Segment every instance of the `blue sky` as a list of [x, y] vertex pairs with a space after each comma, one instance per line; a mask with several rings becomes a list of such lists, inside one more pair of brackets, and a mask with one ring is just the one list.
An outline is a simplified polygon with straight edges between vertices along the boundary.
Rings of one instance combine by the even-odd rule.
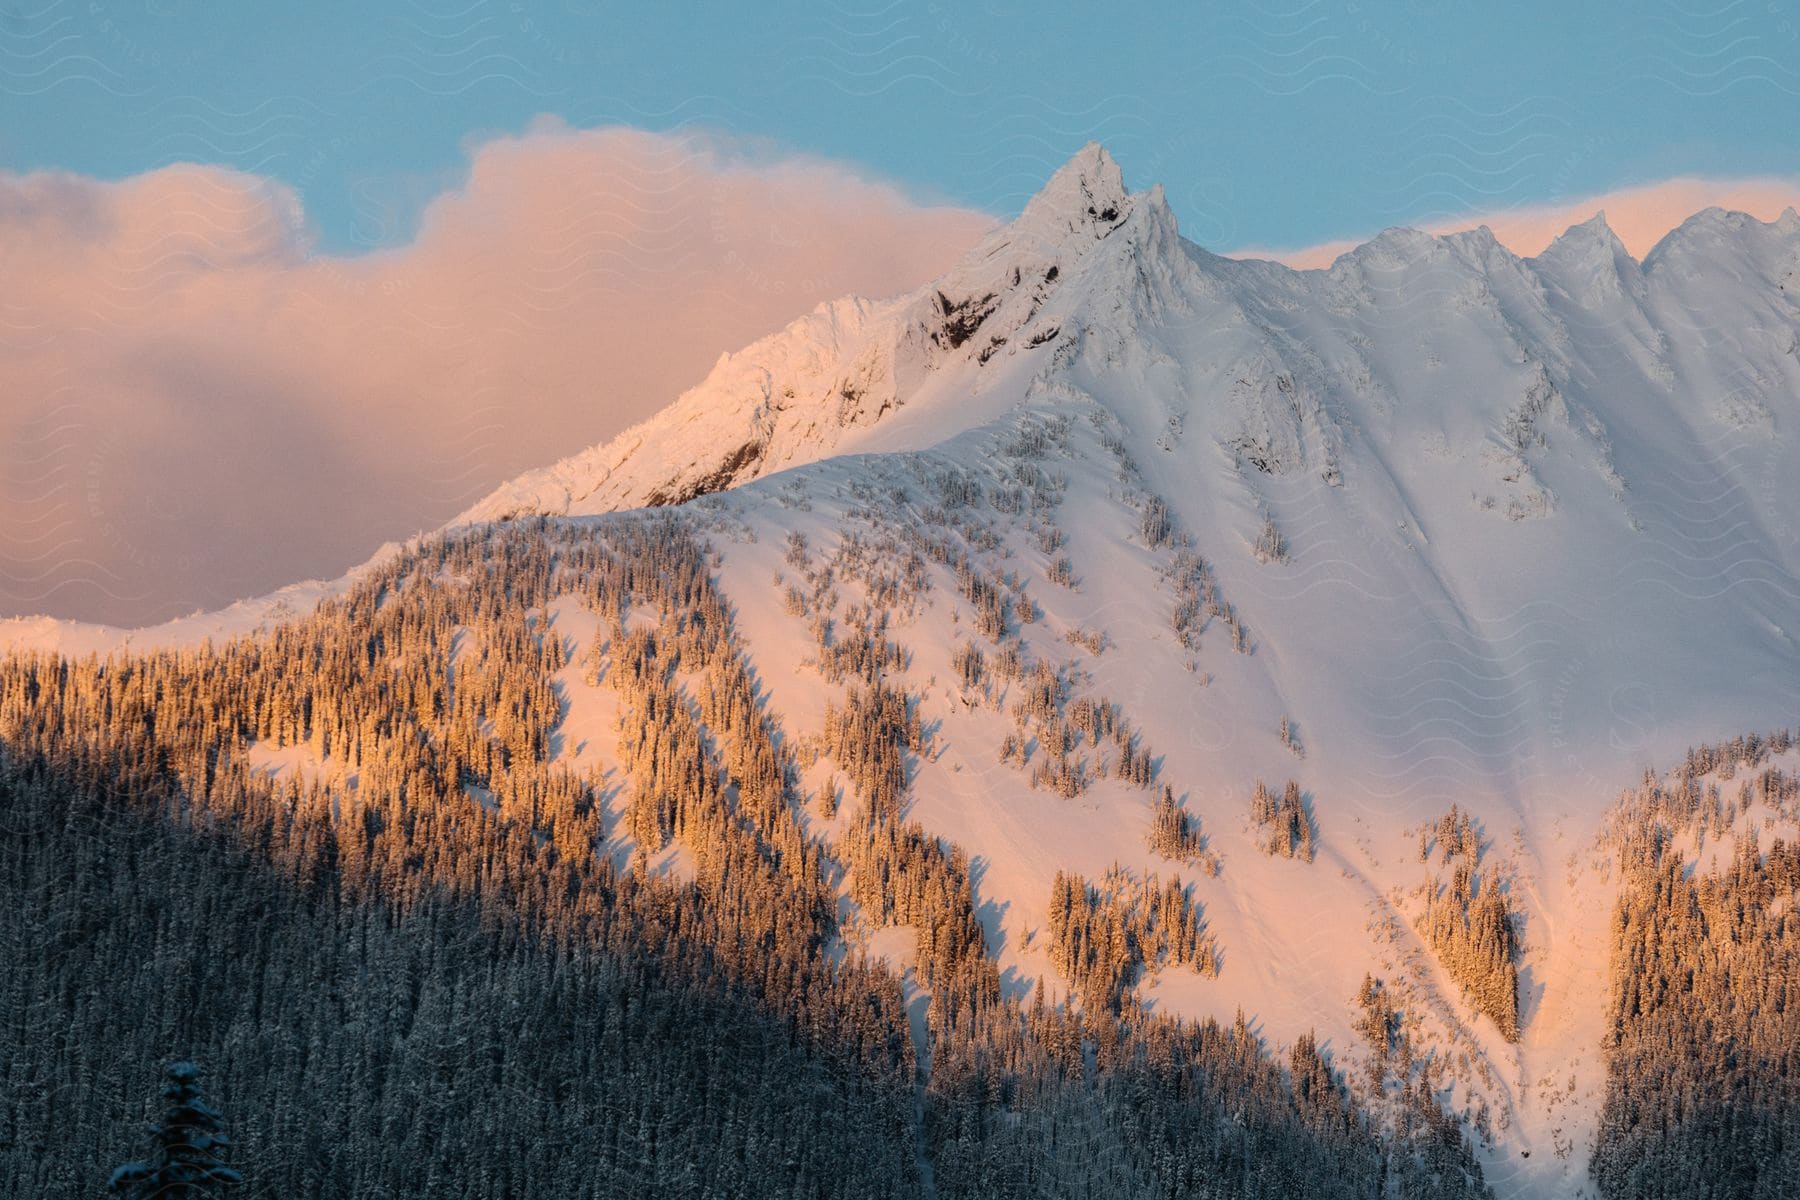
[[1800, 175], [1800, 17], [1787, 2], [1692, 0], [1687, 4], [1281, 0], [1273, 3], [1100, 6], [864, 0], [838, 5], [623, 5], [591, 0], [407, 0], [403, 3], [8, 0], [0, 8], [0, 168], [56, 167], [114, 179], [179, 160], [226, 164], [279, 177], [298, 190], [326, 248], [347, 251], [406, 240], [425, 200], [458, 180], [469, 144], [525, 128], [536, 114], [555, 113], [576, 126], [706, 127], [859, 164], [916, 192], [1010, 215], [1066, 154], [1095, 136], [1114, 150], [1133, 186], [1163, 181], [1187, 235], [1211, 247], [1298, 246], [1373, 230], [1579, 196], [1673, 176]]

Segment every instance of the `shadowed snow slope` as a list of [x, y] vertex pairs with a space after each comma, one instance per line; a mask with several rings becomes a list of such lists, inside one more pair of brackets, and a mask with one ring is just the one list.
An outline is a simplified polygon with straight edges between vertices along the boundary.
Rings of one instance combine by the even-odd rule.
[[[1215, 256], [1181, 239], [1160, 190], [1128, 194], [1113, 159], [1091, 144], [1022, 213], [931, 286], [893, 300], [843, 299], [720, 361], [702, 384], [621, 437], [507, 484], [460, 522], [689, 503], [709, 529], [750, 655], [790, 733], [819, 730], [828, 688], [816, 667], [818, 621], [899, 589], [889, 634], [910, 654], [901, 676], [935, 733], [913, 789], [913, 815], [972, 854], [981, 911], [1013, 985], [1052, 980], [1044, 915], [1056, 870], [1197, 873], [1159, 859], [1146, 844], [1153, 793], [1169, 783], [1224, 865], [1194, 888], [1224, 955], [1217, 979], [1166, 970], [1144, 993], [1169, 1010], [1229, 1017], [1239, 1005], [1278, 1043], [1315, 1029], [1344, 1063], [1357, 1059], [1353, 997], [1365, 971], [1393, 980], [1439, 1055], [1467, 1055], [1449, 1103], [1495, 1113], [1489, 1172], [1500, 1194], [1570, 1195], [1582, 1176], [1598, 1093], [1611, 882], [1593, 843], [1615, 792], [1699, 742], [1787, 724], [1800, 698], [1800, 337], [1800, 220], [1702, 211], [1637, 262], [1599, 219], [1572, 228], [1535, 259], [1517, 258], [1484, 230], [1444, 237], [1393, 229], [1318, 272]], [[1456, 803], [1474, 815], [1521, 919], [1520, 1042], [1506, 1043], [1418, 941], [1418, 829]], [[1081, 694], [1113, 699], [1154, 756], [1157, 788], [1130, 787], [1114, 772], [1067, 800], [1000, 756], [1024, 681], [967, 686], [953, 652], [970, 642], [998, 657], [1004, 641], [1065, 670]], [[1260, 854], [1247, 812], [1252, 785], [1293, 779], [1313, 806], [1320, 849], [1311, 865]], [[984, 630], [970, 575], [993, 578], [1011, 604], [1001, 640]]]

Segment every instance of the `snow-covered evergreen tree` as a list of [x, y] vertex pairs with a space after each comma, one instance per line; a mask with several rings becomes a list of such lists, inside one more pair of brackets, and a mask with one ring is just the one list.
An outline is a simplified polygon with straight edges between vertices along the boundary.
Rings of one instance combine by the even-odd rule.
[[161, 1093], [166, 1105], [160, 1122], [146, 1127], [155, 1146], [152, 1160], [128, 1162], [113, 1170], [108, 1188], [133, 1200], [183, 1200], [193, 1197], [210, 1196], [242, 1183], [242, 1174], [225, 1164], [222, 1156], [231, 1144], [223, 1125], [222, 1114], [208, 1105], [200, 1093], [198, 1065], [180, 1060], [167, 1066]]

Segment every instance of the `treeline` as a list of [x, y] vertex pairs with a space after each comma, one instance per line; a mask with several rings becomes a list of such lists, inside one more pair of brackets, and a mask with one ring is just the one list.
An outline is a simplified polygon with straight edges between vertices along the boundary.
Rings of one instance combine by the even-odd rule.
[[[88, 1058], [153, 1065], [176, 1048], [225, 1069], [220, 1088], [263, 1089], [240, 1119], [287, 1110], [293, 1122], [262, 1180], [280, 1194], [582, 1195], [583, 1179], [617, 1179], [611, 1194], [645, 1194], [687, 1178], [799, 1194], [907, 1194], [919, 1153], [907, 1135], [915, 1061], [896, 979], [853, 961], [836, 965], [822, 952], [832, 916], [819, 845], [798, 836], [768, 724], [753, 698], [699, 550], [676, 524], [620, 524], [607, 539], [510, 532], [443, 544], [272, 636], [206, 651], [76, 663], [36, 656], [0, 664], [0, 747], [9, 825], [30, 832], [8, 877], [52, 911], [8, 905], [11, 946], [46, 975], [12, 974], [6, 1059], [22, 1088], [9, 1089], [7, 1174], [36, 1172], [60, 1130], [84, 1126], [108, 1148], [94, 1118], [110, 1092]], [[476, 638], [499, 676], [542, 674], [559, 656], [543, 649], [542, 607], [554, 589], [583, 595], [617, 624], [631, 603], [659, 610], [656, 634], [618, 635], [608, 680], [626, 695], [645, 746], [630, 761], [637, 831], [689, 841], [699, 868], [692, 884], [614, 872], [595, 787], [582, 783], [552, 804], [483, 806], [467, 788], [517, 796], [516, 779], [563, 778], [543, 761], [548, 739], [527, 732], [512, 751], [500, 709], [471, 726], [457, 690], [487, 686], [463, 640]], [[820, 1082], [816, 1104], [874, 1122], [873, 1173], [808, 1148], [752, 1170], [715, 1152], [720, 1133], [776, 1136], [781, 1096], [749, 1081], [779, 1061]], [[617, 1052], [669, 1078], [628, 1105], [611, 1088], [620, 1075], [590, 1057], [543, 1079], [533, 1053], [587, 1044], [609, 988], [619, 1001]], [[271, 781], [244, 752], [260, 730], [330, 750], [355, 776]], [[589, 1134], [545, 1139], [492, 1095], [552, 1087]], [[706, 745], [664, 734], [692, 717], [673, 685], [679, 660], [701, 676]], [[520, 727], [554, 723], [553, 690], [499, 686]], [[719, 1032], [692, 1043], [717, 1079], [669, 1057], [686, 1026]], [[41, 941], [71, 927], [109, 956], [65, 955]], [[61, 1164], [66, 1190], [7, 1187], [14, 1194], [85, 1194], [80, 1162]], [[317, 1087], [308, 1072], [336, 1062], [361, 1091]], [[204, 866], [157, 874], [189, 840], [205, 848]], [[258, 933], [258, 920], [288, 912], [292, 944]], [[404, 1123], [412, 1106], [448, 1111], [443, 1126]], [[415, 1032], [459, 1047], [451, 1059], [432, 1060]], [[129, 881], [116, 874], [147, 841], [154, 850]], [[251, 885], [247, 852], [266, 864], [267, 885]], [[436, 994], [446, 1007], [424, 1022], [414, 1008]], [[316, 1178], [305, 1163], [320, 1153], [333, 1160]], [[423, 989], [426, 968], [444, 980], [437, 993]], [[101, 864], [71, 877], [66, 862]]]
[[[1401, 1167], [1416, 1179], [1429, 1179], [1441, 1197], [1481, 1194], [1481, 1181], [1465, 1170], [1467, 1138], [1462, 1121], [1446, 1112], [1438, 1100], [1439, 1089], [1445, 1085], [1443, 1058], [1414, 1050], [1404, 1014], [1383, 980], [1366, 973], [1354, 1001], [1359, 1011], [1352, 1028], [1370, 1045], [1361, 1093], [1383, 1110], [1395, 1138], [1412, 1149]], [[1476, 1135], [1490, 1142], [1493, 1136], [1491, 1111], [1485, 1099], [1478, 1106], [1471, 1120]]]
[[1482, 873], [1482, 845], [1474, 820], [1454, 805], [1434, 825], [1420, 832], [1420, 859], [1429, 865], [1434, 853], [1451, 872], [1447, 885], [1434, 873], [1425, 884], [1425, 909], [1418, 926], [1447, 972], [1463, 989], [1477, 1009], [1490, 1018], [1508, 1043], [1519, 1039], [1517, 962], [1520, 947], [1509, 895], [1500, 885], [1492, 869]]
[[[305, 619], [215, 648], [71, 661], [36, 654], [0, 660], [0, 800], [5, 828], [0, 1054], [7, 1082], [0, 1132], [0, 1191], [17, 1195], [90, 1196], [106, 1166], [133, 1155], [133, 1114], [157, 1066], [175, 1056], [199, 1061], [231, 1122], [250, 1191], [287, 1196], [911, 1196], [931, 1181], [941, 1197], [1424, 1195], [1415, 1146], [1384, 1136], [1311, 1048], [1282, 1064], [1248, 1030], [1154, 1016], [1125, 995], [1114, 1012], [1018, 1001], [1005, 993], [977, 915], [970, 863], [905, 817], [911, 757], [924, 747], [916, 697], [854, 669], [822, 740], [860, 793], [846, 833], [831, 843], [805, 829], [791, 749], [764, 708], [702, 548], [678, 516], [531, 523], [458, 533], [389, 564]], [[603, 623], [587, 672], [622, 697], [622, 785], [565, 770], [552, 754], [568, 655], [550, 604], [566, 597], [587, 605]], [[843, 949], [836, 882], [845, 871], [864, 919], [916, 926], [928, 1043], [912, 1043], [900, 976]], [[309, 761], [274, 779], [255, 747], [309, 746]], [[653, 848], [679, 842], [692, 871], [659, 875], [646, 869]], [[880, 572], [867, 560], [869, 584], [905, 597], [918, 577]]]
[[1294, 858], [1309, 862], [1315, 857], [1315, 830], [1311, 814], [1296, 781], [1288, 781], [1279, 800], [1260, 779], [1252, 791], [1250, 815], [1261, 848], [1271, 856]]
[[1056, 873], [1048, 910], [1051, 960], [1059, 973], [1070, 980], [1085, 1009], [1095, 1012], [1116, 1011], [1141, 975], [1170, 961], [1211, 977], [1218, 973], [1218, 952], [1199, 909], [1178, 877], [1162, 885], [1154, 874], [1143, 880], [1115, 865], [1096, 886], [1080, 875]]
[[[1695, 750], [1666, 781], [1651, 775], [1612, 814], [1623, 884], [1614, 917], [1611, 995], [1606, 1047], [1607, 1082], [1592, 1171], [1602, 1194], [1612, 1200], [1705, 1196], [1723, 1200], [1772, 1200], [1793, 1195], [1800, 1172], [1800, 896], [1800, 845], [1778, 836], [1764, 848], [1758, 826], [1793, 829], [1800, 812], [1800, 780], [1782, 769], [1763, 769], [1730, 794], [1702, 775], [1727, 779], [1792, 746], [1787, 732]], [[1711, 868], [1698, 861], [1710, 841], [1730, 837]]]
[[859, 605], [851, 611], [841, 631], [830, 617], [820, 617], [815, 622], [815, 636], [818, 646], [818, 660], [821, 671], [830, 682], [839, 683], [849, 676], [871, 684], [888, 672], [903, 669], [905, 657], [900, 646], [888, 638], [888, 615], [886, 610], [872, 610], [866, 605]]
[[[925, 749], [915, 700], [881, 679], [870, 687], [849, 686], [843, 707], [828, 703], [821, 746], [849, 776], [858, 799], [847, 828], [834, 849], [848, 868], [850, 897], [870, 925], [912, 927], [918, 978], [926, 989], [929, 1066], [922, 1091], [924, 1124], [938, 1195], [968, 1197], [1258, 1195], [1366, 1195], [1393, 1165], [1377, 1131], [1360, 1116], [1348, 1092], [1315, 1055], [1305, 1088], [1296, 1088], [1240, 1022], [1227, 1040], [1210, 1020], [1200, 1026], [1147, 1013], [1128, 992], [1142, 966], [1169, 960], [1216, 972], [1216, 949], [1184, 887], [1109, 876], [1104, 893], [1070, 882], [1065, 922], [1052, 913], [1052, 940], [1067, 950], [1062, 967], [1081, 989], [1082, 1006], [1046, 1004], [1042, 982], [1029, 1009], [1006, 995], [978, 915], [968, 858], [904, 817], [911, 784], [908, 756]], [[1042, 668], [1031, 672], [1023, 709], [1061, 719], [1061, 677]], [[1348, 1170], [1336, 1178], [1318, 1155], [1328, 1145]], [[1079, 709], [1083, 721], [1107, 721], [1091, 705]], [[1102, 968], [1117, 948], [1128, 965]], [[1225, 1105], [1248, 1103], [1228, 1119]]]
[[[860, 798], [836, 853], [850, 864], [851, 896], [864, 920], [914, 928], [919, 975], [929, 985], [927, 1109], [939, 1193], [955, 1178], [968, 1195], [1226, 1195], [1261, 1192], [1317, 1195], [1364, 1194], [1376, 1177], [1380, 1194], [1399, 1196], [1487, 1195], [1460, 1124], [1439, 1111], [1429, 1088], [1417, 1087], [1393, 1121], [1369, 1122], [1308, 1038], [1294, 1048], [1285, 1075], [1227, 1078], [1243, 1066], [1260, 1075], [1255, 1037], [1241, 1019], [1232, 1029], [1150, 1016], [1121, 977], [1138, 971], [1082, 971], [1077, 950], [1060, 964], [1072, 977], [1101, 981], [1077, 1008], [1047, 1004], [1041, 979], [1035, 1000], [1023, 1010], [1002, 991], [978, 916], [968, 859], [905, 818], [907, 759], [920, 750], [915, 699], [883, 698], [853, 683], [842, 706], [830, 706], [824, 747], [857, 782]], [[951, 665], [964, 699], [1010, 707], [1017, 730], [1003, 742], [1002, 759], [1024, 763], [1047, 732], [1058, 750], [1117, 744], [1128, 781], [1150, 785], [1153, 759], [1134, 739], [1117, 704], [1076, 693], [1076, 674], [1033, 659], [1016, 633], [1007, 627], [989, 648], [967, 640], [953, 652]], [[1084, 906], [1070, 887], [1068, 911], [1066, 949], [1126, 944], [1128, 958], [1181, 959], [1216, 970], [1217, 952], [1184, 885], [1091, 888], [1083, 880]], [[890, 536], [893, 507], [870, 506], [853, 514], [876, 528], [859, 546], [895, 539], [950, 569], [964, 597], [990, 598], [1016, 583], [968, 565], [965, 550], [901, 522]], [[1236, 1158], [1234, 1125], [1261, 1141], [1271, 1101], [1285, 1093], [1308, 1113], [1309, 1136], [1277, 1135], [1288, 1149]], [[1216, 869], [1216, 862], [1166, 786], [1154, 826], [1168, 830], [1168, 849]], [[789, 610], [816, 620], [837, 603], [808, 559], [811, 600]], [[1341, 1147], [1333, 1176], [1309, 1167], [1311, 1138], [1321, 1136]], [[1045, 1171], [1045, 1137], [1060, 1146], [1080, 1145], [1078, 1165]], [[1256, 1097], [1222, 1124], [1223, 1112], [1246, 1096]], [[958, 526], [974, 548], [985, 530]], [[960, 473], [945, 491], [970, 491]], [[1101, 753], [1098, 774], [1108, 774], [1113, 758]], [[1365, 1136], [1375, 1141], [1374, 1158], [1359, 1144]], [[903, 745], [900, 771], [888, 764]], [[1120, 915], [1116, 940], [1107, 913]], [[843, 546], [829, 564], [846, 562]]]
[[[1118, 705], [1104, 697], [1076, 695], [1069, 672], [1041, 659], [1027, 666], [1022, 644], [1006, 645], [995, 661], [995, 673], [1002, 679], [1014, 681], [1022, 694], [1011, 705], [1015, 728], [1002, 738], [1000, 761], [1030, 767], [1030, 783], [1071, 799], [1085, 792], [1096, 778], [1116, 777], [1130, 785], [1149, 789], [1157, 779], [1155, 758]], [[966, 650], [957, 660], [960, 670], [970, 665]], [[984, 660], [973, 665], [984, 670]]]
[[1213, 619], [1221, 620], [1229, 632], [1234, 652], [1251, 653], [1248, 634], [1232, 605], [1223, 599], [1209, 564], [1192, 550], [1182, 549], [1175, 554], [1165, 571], [1175, 595], [1175, 603], [1171, 611], [1170, 624], [1183, 646], [1190, 651], [1199, 650], [1201, 636]]
[[1219, 857], [1209, 849], [1198, 818], [1186, 812], [1174, 796], [1172, 788], [1166, 785], [1153, 808], [1151, 825], [1147, 835], [1148, 846], [1154, 852], [1172, 861], [1197, 863], [1208, 877], [1216, 877], [1220, 869]]

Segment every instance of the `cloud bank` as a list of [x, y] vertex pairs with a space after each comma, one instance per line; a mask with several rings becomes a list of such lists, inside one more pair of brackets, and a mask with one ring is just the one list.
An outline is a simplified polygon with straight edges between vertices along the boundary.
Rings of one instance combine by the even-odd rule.
[[[1774, 179], [1711, 180], [1691, 178], [1676, 178], [1656, 183], [1620, 189], [1574, 201], [1512, 209], [1424, 225], [1424, 231], [1440, 235], [1487, 225], [1499, 242], [1520, 256], [1535, 256], [1571, 226], [1604, 211], [1609, 226], [1631, 254], [1640, 259], [1664, 236], [1700, 209], [1716, 207], [1745, 212], [1764, 221], [1772, 221], [1788, 206], [1800, 205], [1800, 182]], [[1287, 250], [1250, 247], [1230, 252], [1235, 257], [1270, 258], [1301, 269], [1324, 268], [1366, 239], [1336, 241]]]
[[314, 576], [336, 575], [385, 541], [439, 525], [504, 478], [600, 440], [657, 410], [701, 377], [714, 359], [834, 296], [898, 293], [942, 272], [993, 223], [978, 211], [926, 205], [840, 166], [713, 135], [659, 135], [624, 129], [578, 131], [550, 122], [471, 149], [466, 181], [431, 201], [410, 244], [352, 257], [315, 252], [300, 193], [277, 181], [213, 167], [178, 165], [114, 183], [54, 172], [0, 177], [0, 616], [36, 612], [129, 625], [158, 621]]

